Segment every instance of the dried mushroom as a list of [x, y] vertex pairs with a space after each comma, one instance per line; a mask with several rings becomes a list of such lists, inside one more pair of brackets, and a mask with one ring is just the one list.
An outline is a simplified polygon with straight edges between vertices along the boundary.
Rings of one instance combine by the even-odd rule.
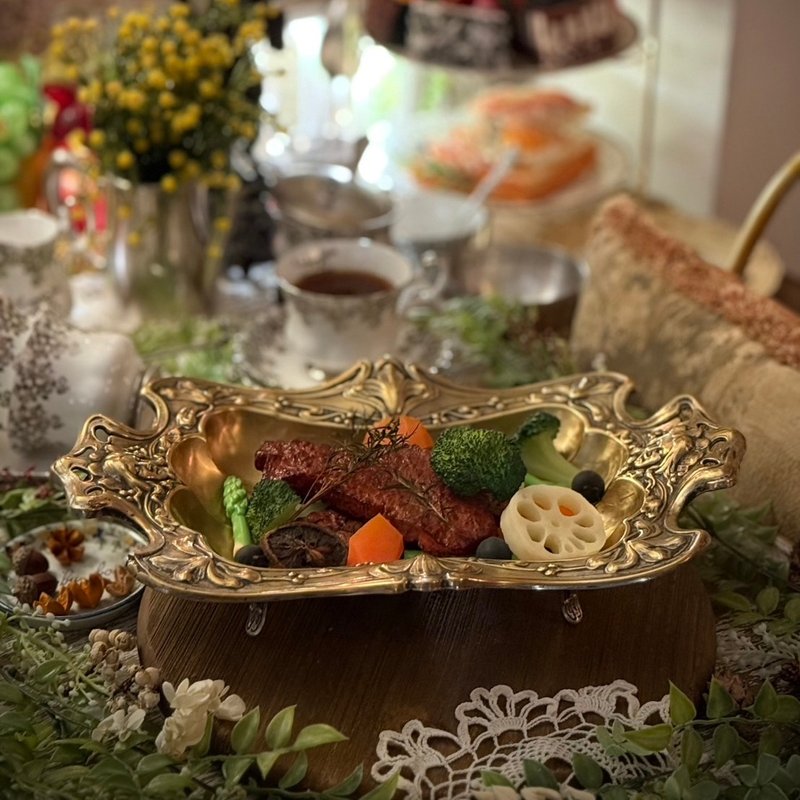
[[98, 606], [102, 597], [105, 587], [105, 582], [103, 578], [99, 573], [95, 572], [85, 578], [72, 581], [66, 586], [81, 609], [92, 609]]
[[106, 580], [105, 589], [112, 597], [119, 598], [124, 597], [132, 592], [135, 584], [135, 578], [129, 569], [123, 565], [120, 565], [115, 568], [113, 579]]

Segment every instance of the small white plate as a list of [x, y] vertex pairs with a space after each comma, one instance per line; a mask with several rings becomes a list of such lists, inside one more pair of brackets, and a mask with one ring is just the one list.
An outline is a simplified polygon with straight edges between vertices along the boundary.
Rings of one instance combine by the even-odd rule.
[[[40, 526], [12, 539], [5, 547], [9, 553], [18, 545], [29, 545], [40, 551], [48, 560], [49, 570], [57, 579], [60, 586], [70, 581], [88, 577], [92, 573], [99, 572], [105, 577], [111, 577], [117, 566], [125, 565], [129, 554], [136, 548], [148, 542], [142, 534], [128, 526], [106, 519], [99, 518], [66, 521]], [[120, 615], [139, 601], [144, 586], [136, 581], [132, 593], [120, 598], [114, 598], [105, 591], [98, 607], [82, 611], [74, 604], [72, 613], [62, 617], [51, 618], [36, 614], [26, 616], [29, 623], [35, 625], [49, 624], [57, 619], [73, 630], [97, 627]], [[52, 532], [66, 528], [84, 533], [84, 558], [66, 567], [62, 566], [48, 548], [47, 541]], [[0, 611], [11, 612], [19, 609], [20, 605], [14, 595], [0, 594]], [[8, 577], [12, 586], [16, 575], [12, 570]]]
[[[311, 388], [335, 376], [311, 367], [299, 353], [294, 350], [284, 334], [285, 312], [283, 306], [275, 305], [256, 317], [246, 330], [237, 336], [235, 344], [235, 359], [240, 370], [253, 384], [272, 388], [301, 389]], [[425, 367], [434, 367], [441, 354], [441, 345], [418, 334], [409, 323], [397, 344], [395, 355], [405, 361]]]

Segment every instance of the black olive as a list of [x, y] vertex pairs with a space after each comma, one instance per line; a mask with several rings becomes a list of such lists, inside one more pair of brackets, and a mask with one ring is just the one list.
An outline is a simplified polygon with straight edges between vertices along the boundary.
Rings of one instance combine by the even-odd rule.
[[506, 560], [514, 558], [512, 552], [504, 539], [497, 537], [490, 537], [480, 542], [474, 554], [480, 558], [498, 560]]
[[605, 484], [603, 478], [597, 473], [591, 470], [585, 470], [576, 474], [571, 483], [571, 488], [580, 494], [591, 503], [595, 505], [602, 499], [605, 493]]
[[233, 558], [237, 562], [246, 565], [259, 568], [268, 568], [270, 565], [269, 559], [259, 545], [248, 545], [240, 549]]

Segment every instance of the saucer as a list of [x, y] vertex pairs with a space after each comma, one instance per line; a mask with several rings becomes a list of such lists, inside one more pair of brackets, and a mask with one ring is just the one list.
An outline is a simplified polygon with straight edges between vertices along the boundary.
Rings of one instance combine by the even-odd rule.
[[[285, 333], [285, 308], [281, 305], [275, 305], [256, 317], [248, 328], [237, 335], [234, 344], [234, 356], [237, 366], [244, 377], [254, 385], [271, 388], [298, 389], [311, 388], [336, 376], [340, 371], [327, 372], [313, 366], [306, 361], [304, 356], [296, 351], [287, 340]], [[408, 363], [413, 363], [436, 372], [441, 355], [441, 345], [425, 336], [408, 321], [399, 335], [393, 355]], [[342, 372], [351, 365], [342, 368]]]

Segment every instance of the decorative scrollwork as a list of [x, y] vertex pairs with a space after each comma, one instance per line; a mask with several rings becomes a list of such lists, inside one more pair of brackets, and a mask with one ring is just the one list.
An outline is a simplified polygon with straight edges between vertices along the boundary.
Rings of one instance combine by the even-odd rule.
[[[677, 515], [696, 493], [733, 484], [745, 447], [740, 433], [717, 426], [692, 397], [678, 397], [646, 419], [633, 419], [625, 408], [632, 386], [626, 377], [613, 373], [589, 373], [503, 391], [456, 385], [415, 366], [384, 359], [375, 363], [363, 362], [323, 386], [301, 391], [244, 388], [182, 378], [150, 381], [141, 394], [154, 413], [148, 430], [135, 430], [99, 415], [88, 419], [73, 450], [54, 464], [72, 506], [95, 514], [110, 510], [127, 516], [147, 534], [149, 544], [131, 556], [132, 565], [143, 583], [200, 599], [256, 602], [279, 597], [480, 587], [532, 587], [573, 589], [611, 585], [651, 578], [692, 558], [706, 544], [705, 532], [680, 530]], [[583, 437], [593, 436], [620, 455], [614, 481], [618, 531], [613, 545], [590, 558], [544, 564], [426, 556], [390, 564], [308, 570], [256, 569], [234, 562], [213, 549], [206, 532], [187, 526], [177, 510], [175, 497], [195, 490], [189, 477], [180, 478], [174, 462], [181, 448], [199, 439], [209, 463], [214, 463], [207, 438], [215, 414], [256, 414], [285, 428], [298, 424], [345, 431], [389, 414], [412, 413], [433, 428], [498, 419], [540, 407], [562, 411], [579, 419]], [[238, 441], [225, 444], [252, 453], [259, 442]]]

